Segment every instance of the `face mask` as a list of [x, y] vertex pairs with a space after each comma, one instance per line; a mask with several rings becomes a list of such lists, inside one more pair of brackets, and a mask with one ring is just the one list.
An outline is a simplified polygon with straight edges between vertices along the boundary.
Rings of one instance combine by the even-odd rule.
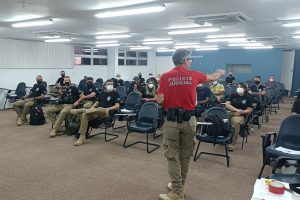
[[153, 84], [148, 84], [148, 86], [151, 90], [154, 86]]
[[244, 94], [244, 89], [242, 88], [237, 88], [236, 90], [238, 94], [238, 95], [243, 96]]
[[106, 90], [108, 91], [112, 91], [113, 89], [113, 85], [106, 85]]
[[271, 79], [268, 80], [271, 82], [273, 82], [275, 80], [271, 78]]
[[213, 85], [217, 85], [218, 83], [218, 81], [213, 81]]
[[42, 82], [42, 80], [37, 80], [37, 84], [41, 84]]
[[70, 86], [70, 82], [65, 82], [65, 86]]
[[87, 84], [88, 87], [92, 87], [93, 85], [93, 83], [89, 82]]
[[117, 80], [120, 80], [120, 77], [116, 77]]
[[203, 84], [199, 84], [198, 87], [203, 87]]
[[258, 85], [260, 84], [260, 81], [255, 81], [255, 84]]
[[140, 75], [138, 75], [140, 79], [141, 77], [143, 76], [139, 74]]
[[230, 77], [232, 77], [232, 74], [229, 74]]
[[62, 74], [61, 77], [65, 77], [65, 74]]

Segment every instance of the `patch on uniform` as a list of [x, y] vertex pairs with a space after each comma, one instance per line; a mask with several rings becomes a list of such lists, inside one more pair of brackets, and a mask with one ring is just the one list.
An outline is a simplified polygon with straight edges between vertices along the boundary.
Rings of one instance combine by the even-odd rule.
[[93, 89], [88, 90], [91, 92], [92, 90]]
[[70, 94], [72, 90], [70, 88], [69, 90]]
[[36, 88], [36, 91], [39, 91], [39, 88]]
[[246, 100], [244, 100], [243, 99], [242, 104], [246, 104]]
[[107, 101], [110, 101], [111, 99], [111, 97], [109, 95], [107, 98]]

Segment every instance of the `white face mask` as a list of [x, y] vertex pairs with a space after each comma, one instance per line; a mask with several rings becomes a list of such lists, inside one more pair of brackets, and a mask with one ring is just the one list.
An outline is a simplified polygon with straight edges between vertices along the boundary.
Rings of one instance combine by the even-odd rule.
[[113, 89], [113, 85], [107, 85], [106, 88], [107, 91], [112, 91]]
[[203, 84], [199, 84], [198, 87], [203, 87]]
[[116, 77], [117, 80], [120, 80], [122, 78], [120, 77]]
[[242, 88], [237, 88], [236, 90], [238, 94], [238, 95], [243, 96], [244, 94], [244, 89]]
[[271, 79], [268, 80], [271, 82], [273, 82], [275, 80], [271, 78]]
[[213, 85], [217, 85], [218, 83], [218, 81], [213, 81]]
[[153, 84], [148, 84], [148, 86], [151, 90], [154, 86]]

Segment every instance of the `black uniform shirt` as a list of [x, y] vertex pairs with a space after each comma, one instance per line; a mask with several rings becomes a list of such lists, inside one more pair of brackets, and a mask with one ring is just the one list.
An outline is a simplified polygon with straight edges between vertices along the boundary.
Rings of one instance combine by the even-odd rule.
[[230, 100], [232, 106], [238, 109], [244, 110], [248, 108], [248, 107], [252, 108], [253, 100], [251, 97], [252, 96], [240, 96], [236, 94], [233, 95], [229, 98], [229, 102]]
[[[84, 87], [83, 95], [87, 96], [91, 94], [92, 92], [96, 93], [96, 96], [99, 92], [95, 86], [93, 84], [90, 88], [89, 86], [85, 88]], [[97, 98], [94, 97], [86, 100], [93, 101]]]
[[44, 85], [40, 84], [35, 84], [31, 90], [30, 91], [29, 98], [38, 97], [42, 95], [43, 94], [44, 96], [47, 92], [46, 87], [45, 89]]
[[62, 102], [65, 104], [72, 104], [79, 99], [79, 89], [75, 86], [69, 86], [69, 87], [62, 89], [64, 90], [61, 96]]
[[250, 88], [251, 91], [253, 92], [257, 92], [266, 91], [266, 86], [265, 86], [261, 84], [257, 86], [256, 83], [254, 86], [253, 84]]
[[99, 103], [99, 107], [108, 108], [113, 106], [117, 103], [120, 103], [120, 97], [118, 93], [114, 91], [110, 92], [107, 92], [106, 91], [102, 92], [99, 96], [99, 100], [98, 98]]
[[64, 77], [62, 77], [58, 78], [58, 80], [56, 82], [57, 85], [58, 83], [62, 86], [64, 86]]
[[295, 100], [295, 101], [292, 108], [291, 112], [296, 112], [294, 113], [300, 114], [300, 99], [299, 99]]

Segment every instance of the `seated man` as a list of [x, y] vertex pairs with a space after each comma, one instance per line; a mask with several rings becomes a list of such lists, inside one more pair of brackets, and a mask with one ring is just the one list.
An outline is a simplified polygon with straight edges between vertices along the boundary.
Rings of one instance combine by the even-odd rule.
[[140, 72], [138, 73], [138, 77], [141, 85], [142, 83], [144, 86], [145, 82], [145, 78], [142, 77], [142, 73]]
[[[67, 115], [73, 107], [74, 102], [78, 100], [79, 98], [79, 89], [75, 86], [71, 86], [71, 81], [69, 76], [65, 76], [64, 79], [64, 85], [61, 91], [60, 97], [57, 105], [53, 105], [47, 108], [46, 111], [46, 115], [51, 121], [53, 125], [53, 128], [50, 134], [51, 139], [52, 138], [56, 136], [58, 131], [60, 128]], [[56, 114], [59, 113], [59, 114], [56, 120], [55, 114]]]
[[117, 88], [119, 86], [124, 86], [124, 80], [121, 79], [121, 75], [119, 73], [118, 75], [117, 73], [116, 78], [114, 82], [114, 88]]
[[141, 92], [142, 96], [142, 100], [146, 102], [150, 101], [154, 101], [156, 93], [156, 90], [154, 81], [152, 79], [148, 79], [146, 86], [142, 88], [140, 92]]
[[254, 79], [254, 81], [255, 85], [252, 85], [249, 90], [250, 93], [254, 93], [264, 96], [266, 93], [266, 86], [262, 85], [261, 82], [261, 78], [260, 76], [256, 76]]
[[[96, 87], [93, 83], [93, 79], [92, 77], [88, 77], [87, 80], [87, 86], [80, 95], [80, 98], [76, 101], [75, 101], [73, 105], [75, 109], [77, 107], [79, 103], [83, 103], [83, 108], [87, 109], [88, 108], [92, 107], [92, 106], [96, 99], [96, 95], [99, 93]], [[78, 110], [79, 115], [81, 112], [82, 114], [81, 110]], [[75, 112], [71, 113], [74, 114], [74, 113]]]
[[43, 80], [42, 76], [40, 75], [39, 74], [36, 78], [37, 84], [34, 84], [33, 88], [30, 90], [30, 94], [29, 95], [24, 97], [24, 100], [19, 100], [13, 104], [13, 110], [17, 113], [18, 117], [17, 124], [19, 126], [23, 125], [24, 123], [28, 121], [26, 117], [29, 113], [30, 109], [35, 103], [40, 104], [43, 99], [45, 98], [45, 93], [46, 95], [47, 91], [44, 85], [42, 84]]
[[207, 86], [206, 88], [203, 84], [199, 84], [197, 88], [197, 99], [196, 114], [197, 116], [195, 117], [199, 117], [205, 110], [205, 109], [210, 102], [211, 92], [211, 91]]
[[224, 85], [219, 83], [218, 81], [214, 81], [210, 86], [210, 89], [213, 93], [217, 99], [217, 102], [221, 103], [223, 101], [225, 88], [224, 89]]
[[235, 80], [235, 78], [232, 73], [232, 72], [227, 73], [229, 74], [226, 78], [226, 83], [230, 85], [230, 84], [234, 84]]
[[80, 132], [80, 137], [77, 142], [76, 140], [75, 146], [78, 146], [83, 144], [86, 143], [86, 133], [88, 128], [88, 124], [89, 120], [95, 119], [98, 118], [105, 118], [109, 117], [110, 111], [117, 110], [119, 109], [120, 105], [120, 98], [119, 94], [115, 91], [113, 89], [113, 81], [111, 80], [107, 80], [105, 84], [105, 91], [100, 94], [99, 97], [98, 101], [94, 104], [92, 108], [88, 109], [87, 109], [82, 113], [79, 134]]
[[135, 76], [134, 79], [134, 80], [130, 85], [128, 89], [128, 93], [127, 91], [128, 94], [134, 91], [136, 92], [140, 92], [140, 91], [143, 87], [143, 86], [140, 82], [140, 81], [139, 77]]
[[291, 112], [292, 114], [297, 115], [295, 114], [300, 114], [300, 92], [299, 92], [297, 97], [294, 102]]
[[55, 85], [59, 87], [60, 85], [60, 87], [64, 86], [64, 83], [65, 71], [62, 70], [60, 73], [61, 77], [59, 78], [57, 79], [59, 80], [57, 80]]
[[268, 80], [265, 84], [266, 88], [276, 88], [277, 86], [275, 79], [275, 76], [274, 75], [270, 75]]
[[226, 104], [226, 108], [233, 113], [231, 113], [231, 124], [235, 129], [234, 134], [232, 138], [232, 142], [229, 146], [229, 150], [232, 151], [234, 150], [235, 146], [240, 130], [240, 125], [245, 124], [245, 116], [251, 113], [253, 109], [252, 108], [253, 100], [248, 92], [247, 85], [244, 83], [239, 83], [237, 87], [237, 94], [232, 95], [227, 101]]

